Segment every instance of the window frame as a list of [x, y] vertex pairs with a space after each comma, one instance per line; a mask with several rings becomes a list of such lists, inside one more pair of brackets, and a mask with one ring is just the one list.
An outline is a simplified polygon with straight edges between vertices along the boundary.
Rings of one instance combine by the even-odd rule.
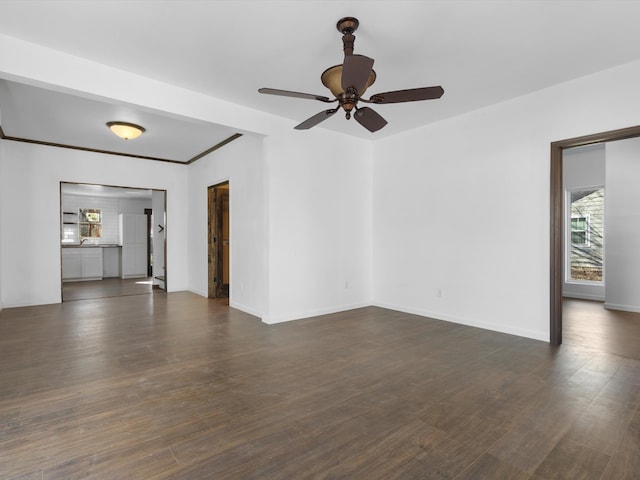
[[[583, 215], [577, 216], [572, 215], [570, 218], [570, 225], [569, 227], [570, 231], [569, 233], [571, 241], [571, 246], [589, 247], [591, 246], [590, 235], [590, 224], [591, 226], [590, 214]], [[585, 226], [584, 230], [575, 230], [573, 226], [573, 219], [585, 219]], [[584, 233], [584, 237], [585, 241], [581, 243], [573, 242], [573, 233]]]

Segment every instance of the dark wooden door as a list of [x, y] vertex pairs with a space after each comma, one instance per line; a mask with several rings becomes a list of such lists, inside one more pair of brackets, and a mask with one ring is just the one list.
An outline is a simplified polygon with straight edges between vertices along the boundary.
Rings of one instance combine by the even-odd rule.
[[229, 231], [229, 182], [208, 187], [208, 297], [213, 298], [228, 298], [230, 278], [229, 265], [230, 244]]

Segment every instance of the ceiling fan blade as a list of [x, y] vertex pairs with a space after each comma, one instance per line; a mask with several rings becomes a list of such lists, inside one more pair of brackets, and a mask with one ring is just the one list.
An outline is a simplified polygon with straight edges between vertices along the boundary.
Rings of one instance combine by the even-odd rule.
[[337, 100], [332, 100], [327, 97], [318, 95], [296, 92], [276, 89], [268, 88], [260, 88], [258, 91], [259, 93], [266, 94], [284, 96], [306, 99], [317, 100], [324, 102], [330, 103]]
[[346, 55], [344, 58], [341, 83], [343, 91], [346, 91], [349, 87], [353, 87], [359, 93], [364, 90], [370, 75], [374, 62], [374, 60], [368, 57], [361, 55]]
[[309, 129], [327, 119], [331, 116], [337, 112], [338, 108], [322, 111], [315, 115], [309, 118], [295, 127], [294, 128], [298, 130], [302, 130]]
[[444, 93], [442, 86], [435, 86], [433, 87], [428, 87], [402, 90], [380, 93], [371, 96], [369, 101], [376, 104], [385, 104], [437, 99], [441, 97]]
[[372, 109], [368, 107], [364, 107], [356, 110], [354, 117], [359, 123], [371, 132], [375, 132], [379, 130], [384, 127], [388, 123], [385, 119]]

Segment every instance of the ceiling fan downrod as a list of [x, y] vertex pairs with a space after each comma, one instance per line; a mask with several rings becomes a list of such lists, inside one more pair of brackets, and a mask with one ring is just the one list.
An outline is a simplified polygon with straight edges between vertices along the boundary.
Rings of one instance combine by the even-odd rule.
[[356, 38], [353, 34], [357, 29], [359, 25], [359, 21], [353, 17], [344, 17], [338, 21], [336, 27], [343, 35], [342, 37], [344, 54], [347, 55], [351, 55], [353, 54], [355, 38]]

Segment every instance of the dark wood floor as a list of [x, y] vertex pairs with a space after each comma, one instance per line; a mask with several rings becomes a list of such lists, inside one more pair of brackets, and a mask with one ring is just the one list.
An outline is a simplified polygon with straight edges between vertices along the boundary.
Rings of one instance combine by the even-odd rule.
[[114, 278], [106, 278], [101, 280], [89, 281], [64, 282], [62, 285], [62, 295], [63, 301], [70, 301], [132, 295], [149, 294], [153, 293], [153, 280], [150, 278], [132, 278], [128, 279]]
[[565, 318], [563, 328], [564, 343], [568, 345], [583, 347], [593, 350], [631, 358], [640, 359], [640, 313], [635, 313], [605, 309], [602, 302], [568, 299], [564, 298], [563, 303], [563, 314]]
[[640, 468], [640, 360], [588, 346], [569, 344], [556, 348], [545, 343], [371, 307], [312, 319], [269, 326], [250, 316], [187, 292], [84, 300], [53, 305], [0, 311], [0, 478], [25, 479], [315, 479], [637, 479]]

